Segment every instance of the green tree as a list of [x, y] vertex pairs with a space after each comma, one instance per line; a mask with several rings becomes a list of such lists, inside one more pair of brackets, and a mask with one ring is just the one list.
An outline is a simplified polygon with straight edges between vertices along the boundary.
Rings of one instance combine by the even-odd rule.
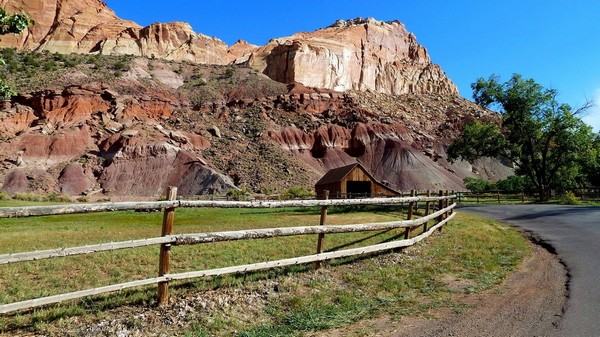
[[26, 29], [29, 25], [35, 23], [26, 13], [16, 14], [8, 14], [5, 10], [0, 8], [0, 35], [10, 34], [11, 33], [18, 34], [22, 31]]
[[526, 178], [522, 176], [513, 175], [506, 178], [497, 182], [496, 185], [500, 190], [512, 192], [517, 192], [522, 191], [526, 189], [529, 189], [530, 185]]
[[480, 78], [471, 85], [475, 102], [481, 106], [495, 108], [502, 114], [502, 128], [487, 126], [477, 122], [465, 126], [462, 138], [451, 145], [448, 152], [451, 160], [461, 158], [469, 161], [482, 156], [505, 156], [514, 162], [516, 166], [515, 173], [528, 179], [538, 189], [541, 200], [548, 200], [550, 188], [580, 183], [583, 179], [583, 167], [586, 166], [595, 137], [590, 126], [586, 125], [577, 115], [591, 106], [589, 103], [574, 112], [569, 105], [559, 103], [556, 99], [557, 91], [543, 87], [531, 79], [524, 79], [521, 75], [515, 74], [508, 81], [501, 83], [498, 77], [493, 75], [487, 79]]
[[[0, 35], [11, 34], [9, 33], [18, 34], [27, 28], [29, 25], [35, 23], [26, 13], [16, 14], [8, 14], [5, 10], [0, 8]], [[8, 99], [13, 96], [17, 94], [7, 83], [5, 79], [0, 77], [0, 99]], [[0, 58], [0, 63], [4, 64], [4, 60]]]
[[497, 187], [494, 183], [478, 178], [467, 177], [463, 179], [463, 181], [467, 189], [473, 192], [482, 192], [494, 190]]

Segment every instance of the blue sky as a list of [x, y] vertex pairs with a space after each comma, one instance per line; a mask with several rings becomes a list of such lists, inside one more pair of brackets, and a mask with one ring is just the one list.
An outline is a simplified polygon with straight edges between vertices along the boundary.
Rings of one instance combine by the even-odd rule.
[[600, 1], [594, 0], [518, 0], [491, 1], [471, 0], [450, 1], [444, 0], [373, 0], [317, 1], [287, 2], [272, 0], [245, 1], [191, 0], [152, 1], [130, 0], [105, 0], [107, 4], [120, 18], [132, 20], [143, 26], [156, 22], [185, 21], [190, 23], [196, 32], [216, 37], [231, 45], [240, 38], [260, 46], [272, 38], [287, 36], [300, 31], [311, 31], [328, 26], [337, 20], [359, 17], [373, 17], [379, 20], [399, 20], [416, 35], [419, 42], [427, 48], [434, 63], [438, 64], [458, 86], [462, 96], [471, 99], [470, 83], [479, 77], [487, 77], [494, 73], [506, 80], [515, 72], [559, 91], [559, 101], [578, 107], [588, 99], [597, 103], [583, 119], [600, 132]]

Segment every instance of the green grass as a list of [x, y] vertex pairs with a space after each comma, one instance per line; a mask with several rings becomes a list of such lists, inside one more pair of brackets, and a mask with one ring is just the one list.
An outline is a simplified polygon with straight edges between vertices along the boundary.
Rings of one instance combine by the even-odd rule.
[[[0, 304], [33, 298], [157, 276], [158, 246], [150, 247], [98, 253], [91, 255], [52, 259], [0, 266], [0, 274], [7, 276], [0, 279]], [[0, 253], [9, 253], [77, 246], [89, 244], [137, 239], [160, 236], [162, 212], [142, 213], [130, 212], [101, 213], [0, 220]], [[222, 267], [311, 254], [315, 251], [315, 236], [301, 236], [269, 240], [256, 240], [177, 247], [172, 248], [171, 272], [180, 272]], [[177, 209], [175, 217], [174, 234], [319, 224], [319, 209], [305, 210], [259, 210]], [[396, 214], [383, 212], [343, 213], [336, 214], [335, 209], [327, 220], [329, 224], [392, 220]], [[354, 241], [364, 244], [385, 239], [397, 234], [390, 231], [380, 236], [364, 239], [372, 234], [357, 234], [333, 236], [327, 241], [330, 247], [345, 245], [355, 246]]]
[[[370, 259], [359, 259], [350, 264], [338, 265], [331, 273], [314, 276], [318, 278], [285, 278], [285, 291], [271, 297], [270, 304], [257, 320], [266, 322], [250, 326], [237, 332], [237, 336], [301, 336], [317, 331], [346, 326], [357, 321], [387, 314], [395, 319], [404, 315], [425, 315], [433, 308], [446, 307], [458, 312], [465, 309], [462, 304], [452, 300], [452, 294], [479, 292], [490, 288], [502, 281], [529, 252], [529, 247], [521, 235], [511, 228], [468, 215], [460, 214], [457, 220], [445, 228], [443, 236], [416, 248], [411, 248], [404, 254], [386, 254]], [[212, 329], [210, 322], [206, 320], [204, 328], [214, 335], [230, 335], [232, 330]], [[448, 279], [457, 280], [460, 287], [448, 283]]]
[[[191, 336], [219, 335], [260, 336], [292, 336], [346, 325], [354, 321], [385, 314], [397, 317], [402, 315], [426, 312], [429, 308], [448, 305], [445, 296], [458, 290], [445, 286], [444, 277], [463, 280], [469, 285], [457, 291], [467, 293], [486, 289], [500, 282], [529, 250], [524, 239], [512, 229], [487, 221], [460, 214], [459, 219], [445, 228], [443, 236], [406, 254], [384, 254], [371, 258], [346, 258], [329, 262], [326, 273], [317, 272], [309, 265], [174, 284], [173, 294], [223, 288], [258, 287], [256, 280], [275, 280], [281, 284], [277, 293], [268, 299], [269, 305], [250, 319], [244, 319], [226, 312], [217, 311], [192, 321], [184, 334]], [[156, 276], [157, 271], [158, 247], [141, 248], [0, 266], [0, 304]], [[0, 253], [27, 251], [159, 236], [162, 213], [116, 212], [0, 220]], [[230, 242], [172, 248], [171, 273], [214, 268], [312, 254], [315, 250], [316, 235], [283, 238]], [[258, 210], [236, 209], [176, 209], [174, 233], [186, 233], [319, 224], [319, 208], [308, 209], [276, 209]], [[96, 314], [124, 305], [153, 305], [155, 286], [69, 302], [7, 317], [0, 317], [0, 332], [16, 329], [43, 330], [54, 321], [73, 316]], [[398, 210], [376, 207], [360, 208], [331, 208], [327, 224], [340, 224], [388, 221], [397, 218]], [[325, 249], [358, 247], [378, 243], [402, 236], [403, 230], [325, 236]]]

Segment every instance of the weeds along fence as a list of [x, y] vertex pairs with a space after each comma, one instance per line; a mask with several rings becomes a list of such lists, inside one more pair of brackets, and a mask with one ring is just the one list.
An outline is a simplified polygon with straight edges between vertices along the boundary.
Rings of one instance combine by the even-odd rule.
[[[316, 268], [320, 268], [324, 260], [368, 254], [413, 245], [429, 236], [436, 230], [440, 230], [455, 214], [453, 210], [456, 204], [451, 202], [455, 195], [440, 191], [433, 197], [430, 192], [421, 196], [412, 190], [410, 197], [379, 198], [367, 199], [339, 199], [284, 201], [230, 201], [176, 200], [176, 188], [169, 188], [167, 201], [153, 202], [130, 202], [87, 204], [73, 204], [49, 206], [11, 207], [0, 208], [0, 218], [24, 217], [135, 210], [164, 210], [161, 236], [143, 239], [46, 250], [14, 253], [0, 255], [0, 265], [125, 249], [129, 249], [154, 245], [160, 245], [158, 273], [156, 277], [33, 299], [0, 305], [0, 314], [4, 314], [85, 297], [154, 284], [158, 284], [157, 301], [159, 305], [168, 303], [169, 281], [190, 279], [254, 271], [300, 264], [315, 263]], [[213, 269], [180, 273], [170, 273], [170, 250], [172, 246], [192, 245], [226, 241], [262, 239], [299, 235], [317, 235], [316, 254], [272, 261]], [[203, 208], [264, 208], [317, 207], [321, 208], [319, 225], [311, 226], [268, 228], [245, 230], [171, 235], [173, 228], [176, 208]], [[342, 225], [326, 225], [328, 206], [357, 206], [359, 205], [396, 205], [407, 209], [406, 219], [388, 222]], [[323, 252], [323, 241], [326, 234], [375, 231], [405, 228], [403, 239], [363, 247]], [[424, 213], [423, 217], [415, 218], [415, 212], [420, 202]], [[411, 230], [423, 226], [422, 233], [410, 238]]]

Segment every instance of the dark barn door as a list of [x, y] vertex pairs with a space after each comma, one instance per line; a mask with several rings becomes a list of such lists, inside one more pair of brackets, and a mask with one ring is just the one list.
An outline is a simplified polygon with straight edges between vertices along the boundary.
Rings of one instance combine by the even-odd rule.
[[371, 182], [369, 181], [347, 181], [346, 192], [347, 193], [349, 197], [356, 196], [354, 197], [365, 196], [370, 196], [371, 192]]

